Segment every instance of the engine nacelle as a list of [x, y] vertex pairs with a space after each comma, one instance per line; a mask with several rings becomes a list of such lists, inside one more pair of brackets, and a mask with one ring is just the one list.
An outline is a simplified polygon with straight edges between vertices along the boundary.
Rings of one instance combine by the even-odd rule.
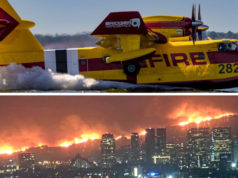
[[191, 34], [192, 21], [190, 18], [181, 16], [173, 16], [161, 15], [157, 15], [159, 16], [154, 16], [144, 17], [143, 20], [144, 21], [147, 28], [152, 31], [163, 35], [168, 38], [175, 37], [179, 37], [190, 36]]

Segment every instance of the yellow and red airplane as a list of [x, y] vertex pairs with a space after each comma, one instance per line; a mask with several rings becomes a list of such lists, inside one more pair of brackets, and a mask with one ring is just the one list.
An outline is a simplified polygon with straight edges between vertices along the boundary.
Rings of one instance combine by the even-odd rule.
[[238, 40], [202, 40], [202, 32], [207, 30], [208, 26], [204, 25], [201, 19], [201, 10], [199, 5], [198, 20], [196, 19], [195, 6], [193, 6], [192, 18], [177, 16], [159, 15], [142, 18], [139, 12], [111, 12], [92, 34], [94, 37], [101, 38], [96, 47], [58, 50], [44, 50], [29, 29], [35, 25], [33, 22], [21, 19], [12, 7], [7, 0], [0, 0], [0, 65], [5, 66], [11, 63], [21, 64], [26, 67], [38, 66], [46, 69], [50, 69], [55, 72], [73, 74], [71, 75], [81, 74], [87, 77], [103, 80], [117, 81], [121, 81], [139, 84], [149, 84], [179, 86], [188, 86], [202, 88], [223, 88], [236, 86], [238, 82]]

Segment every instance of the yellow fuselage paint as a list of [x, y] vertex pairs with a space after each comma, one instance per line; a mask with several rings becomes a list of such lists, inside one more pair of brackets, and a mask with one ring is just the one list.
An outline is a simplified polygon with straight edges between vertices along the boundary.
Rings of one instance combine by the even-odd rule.
[[[163, 15], [157, 15], [153, 16], [143, 17], [143, 21], [146, 23], [161, 23], [165, 22], [178, 23], [182, 22], [184, 19], [184, 17], [183, 16], [179, 16]], [[165, 35], [167, 38], [174, 37], [180, 37], [184, 36], [183, 31], [185, 29], [181, 28], [168, 28], [164, 27], [166, 28], [151, 28], [152, 31], [155, 32]], [[182, 31], [180, 32], [182, 33], [178, 33], [178, 30]]]
[[[157, 50], [152, 60], [148, 59], [145, 60], [147, 65], [147, 68], [141, 68], [141, 70], [137, 77], [137, 84], [157, 84], [179, 82], [206, 81], [224, 79], [238, 77], [238, 73], [233, 73], [235, 72], [221, 74], [219, 73], [220, 69], [219, 64], [210, 64], [208, 57], [207, 52], [213, 52], [218, 51], [218, 44], [223, 42], [221, 39], [216, 41], [197, 41], [195, 47], [191, 41], [179, 42], [170, 42], [166, 44], [158, 44], [156, 47]], [[119, 70], [112, 70], [90, 71], [80, 73], [87, 77], [104, 80], [126, 80], [127, 76], [123, 73], [123, 69]], [[109, 50], [99, 47], [94, 48], [79, 48], [79, 58], [86, 59], [90, 62], [90, 59], [101, 58], [103, 61], [103, 57], [112, 55], [116, 52], [113, 50]], [[171, 55], [175, 54], [183, 54], [187, 56], [187, 63], [183, 62], [178, 62], [176, 67], [174, 64]], [[190, 55], [192, 53], [204, 53], [204, 59], [198, 59], [195, 61], [199, 64], [194, 65]], [[163, 55], [168, 56], [167, 64]], [[179, 55], [175, 60], [181, 60], [182, 59]]]
[[[147, 66], [146, 68], [141, 68], [140, 72], [137, 76], [137, 84], [158, 84], [180, 82], [207, 81], [211, 80], [226, 79], [236, 77], [238, 77], [238, 73], [225, 73], [221, 74], [219, 73], [220, 69], [219, 64], [210, 64], [207, 54], [207, 52], [213, 52], [218, 51], [218, 44], [224, 42], [221, 40], [197, 41], [195, 47], [191, 41], [177, 42], [171, 42], [174, 40], [170, 40], [168, 43], [156, 45], [156, 51], [152, 60], [148, 59], [144, 60]], [[0, 44], [0, 65], [7, 65], [11, 63], [29, 63], [44, 62], [44, 49], [39, 47], [35, 49], [31, 49], [30, 43], [24, 43], [24, 37], [21, 35], [15, 43], [11, 36], [15, 36], [19, 33], [24, 33], [21, 31], [16, 29], [12, 34], [10, 34], [4, 42]], [[118, 50], [100, 47], [93, 47], [89, 48], [78, 48], [78, 58], [88, 60], [89, 64], [91, 59], [99, 58], [103, 61], [104, 56], [110, 56], [117, 55], [122, 52], [118, 51]], [[90, 71], [79, 72], [86, 77], [103, 80], [110, 80], [123, 81], [127, 80], [127, 76], [123, 73], [123, 68], [119, 69]], [[171, 55], [181, 53], [187, 56], [189, 65], [187, 65], [183, 62], [178, 62], [176, 67], [172, 60]], [[204, 59], [197, 61], [200, 62], [204, 62], [207, 64], [198, 65], [194, 65], [190, 55], [190, 53], [204, 53]], [[25, 31], [24, 34], [26, 38], [31, 39], [28, 35], [29, 31]], [[167, 61], [170, 65], [166, 64], [166, 61], [163, 55], [167, 55], [168, 59]], [[32, 42], [37, 44], [39, 43], [32, 38]], [[19, 46], [20, 47], [13, 50], [14, 46]], [[7, 51], [15, 51], [13, 52], [5, 52], [4, 49]], [[16, 45], [7, 45], [10, 43], [14, 44]], [[181, 60], [178, 56], [176, 60]], [[30, 44], [25, 46], [21, 44]], [[21, 49], [18, 53], [17, 49]], [[13, 49], [6, 49], [11, 48]], [[107, 64], [104, 65], [111, 65]]]

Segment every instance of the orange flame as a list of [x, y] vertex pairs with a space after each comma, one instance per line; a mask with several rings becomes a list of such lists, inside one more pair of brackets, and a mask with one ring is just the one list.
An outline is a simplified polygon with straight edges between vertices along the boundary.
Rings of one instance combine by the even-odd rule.
[[65, 141], [63, 142], [58, 146], [68, 148], [70, 146], [75, 142], [72, 141]]
[[10, 155], [16, 152], [22, 152], [26, 151], [29, 147], [23, 147], [19, 149], [14, 149], [13, 147], [6, 145], [1, 147], [0, 148], [0, 155]]
[[[61, 142], [58, 146], [62, 147], [67, 148], [74, 144], [78, 144], [85, 143], [91, 140], [92, 141], [96, 140], [101, 138], [101, 134], [97, 133], [90, 133], [88, 134], [82, 134], [79, 138], [75, 138], [71, 140], [66, 140]], [[5, 146], [0, 146], [0, 155], [10, 155], [17, 152], [22, 152], [26, 151], [29, 147], [28, 146], [22, 147], [19, 149], [17, 149], [13, 147], [8, 145], [3, 145]], [[40, 147], [41, 147], [46, 144], [38, 143], [37, 146]]]
[[[172, 113], [170, 117], [175, 119], [180, 120], [176, 125], [182, 126], [186, 126], [193, 123], [198, 124], [209, 121], [219, 119], [236, 115], [236, 114], [230, 112], [226, 112], [215, 108], [208, 108], [210, 107], [203, 108], [199, 110], [198, 109], [190, 108], [189, 109], [183, 106], [181, 107], [173, 113]], [[67, 148], [74, 144], [78, 144], [85, 143], [89, 141], [93, 141], [97, 139], [101, 139], [101, 133], [85, 133], [78, 137], [72, 138], [72, 140], [64, 140], [57, 145], [61, 147]], [[17, 149], [11, 146], [7, 145], [2, 145], [4, 146], [0, 146], [0, 155], [10, 155], [17, 152], [21, 152], [25, 151], [30, 147], [22, 147], [19, 149]], [[146, 130], [141, 130], [138, 132], [140, 137], [141, 136], [145, 136], [146, 134]], [[119, 136], [115, 137], [115, 140], [119, 140], [124, 137], [122, 136]], [[42, 142], [39, 142], [38, 147], [40, 147], [44, 145]], [[130, 139], [130, 136], [124, 136], [128, 139]]]
[[114, 139], [117, 140], [118, 140], [122, 138], [122, 136], [119, 136]]
[[145, 136], [147, 132], [145, 131], [147, 130], [144, 130], [140, 132], [139, 135], [141, 136]]
[[14, 149], [12, 147], [8, 146], [2, 146], [0, 149], [0, 154], [5, 154], [10, 155], [14, 153]]
[[41, 147], [45, 144], [40, 143], [39, 142], [38, 147]]
[[233, 113], [224, 113], [222, 114], [221, 114], [213, 116], [200, 116], [196, 114], [192, 114], [188, 117], [187, 121], [181, 122], [177, 125], [181, 126], [185, 126], [193, 123], [198, 124], [203, 123], [201, 122], [206, 122], [208, 121], [221, 119], [225, 117], [228, 117], [236, 115]]
[[85, 143], [89, 141], [89, 140], [94, 141], [94, 140], [102, 138], [100, 136], [100, 134], [95, 133], [91, 133], [89, 134], [83, 134], [78, 138], [74, 138], [74, 140], [68, 141], [64, 141], [59, 144], [60, 147], [64, 147], [67, 148], [72, 145], [75, 144]]
[[215, 106], [208, 105], [205, 103], [198, 103], [190, 102], [189, 100], [181, 104], [175, 109], [174, 109], [172, 113], [170, 113], [168, 117], [176, 122], [175, 126], [176, 125], [181, 126], [186, 126], [190, 124], [196, 124], [198, 125], [202, 123], [206, 123], [212, 120], [217, 120], [236, 115], [235, 113], [226, 111], [226, 110], [219, 108], [213, 107]]

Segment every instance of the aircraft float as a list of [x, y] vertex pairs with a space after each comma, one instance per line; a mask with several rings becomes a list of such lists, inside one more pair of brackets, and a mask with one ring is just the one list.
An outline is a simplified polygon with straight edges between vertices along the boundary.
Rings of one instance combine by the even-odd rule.
[[200, 4], [198, 12], [198, 19], [196, 19], [196, 8], [193, 4], [192, 14], [192, 18], [180, 16], [158, 15], [146, 17], [142, 18], [139, 12], [134, 11], [126, 12], [111, 12], [105, 19], [92, 33], [93, 36], [100, 39], [97, 43], [98, 47], [94, 47], [71, 49], [56, 49], [44, 50], [41, 45], [34, 36], [29, 29], [35, 25], [33, 22], [21, 19], [7, 0], [0, 0], [0, 66], [5, 66], [11, 63], [21, 64], [26, 67], [32, 67], [37, 66], [60, 73], [68, 73], [74, 75], [80, 74], [86, 77], [102, 80], [115, 81], [120, 81], [138, 84], [147, 84], [194, 87], [199, 88], [223, 88], [237, 86], [238, 82], [238, 40], [203, 40], [203, 32], [209, 29], [202, 21]]

